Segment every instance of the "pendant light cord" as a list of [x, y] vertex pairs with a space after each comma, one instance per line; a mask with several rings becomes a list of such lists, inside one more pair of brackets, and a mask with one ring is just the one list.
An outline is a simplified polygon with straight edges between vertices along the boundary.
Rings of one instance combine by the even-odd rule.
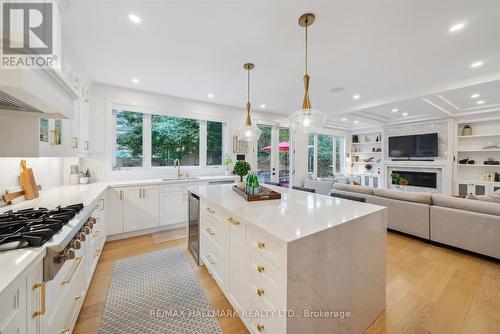
[[250, 69], [247, 69], [247, 103], [249, 103], [250, 99]]
[[308, 20], [306, 17], [305, 23], [306, 27], [305, 25], [305, 74], [308, 74]]

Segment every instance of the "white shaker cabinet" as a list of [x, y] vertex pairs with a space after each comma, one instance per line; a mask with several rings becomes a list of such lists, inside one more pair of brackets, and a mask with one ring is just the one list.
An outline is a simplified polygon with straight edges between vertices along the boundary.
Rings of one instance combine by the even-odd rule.
[[112, 235], [122, 233], [124, 232], [124, 221], [123, 217], [124, 197], [124, 188], [109, 188], [107, 192], [107, 234]]
[[45, 311], [45, 285], [43, 281], [43, 264], [41, 258], [37, 263], [33, 265], [24, 276], [19, 277], [6, 289], [0, 295], [0, 333], [5, 334], [37, 334], [42, 333], [43, 323]]
[[142, 188], [142, 207], [141, 228], [144, 229], [159, 226], [160, 198], [159, 186], [148, 186]]
[[184, 223], [187, 221], [187, 192], [188, 184], [181, 185], [176, 185], [162, 186], [160, 190], [160, 225], [163, 226], [171, 225], [175, 224]]

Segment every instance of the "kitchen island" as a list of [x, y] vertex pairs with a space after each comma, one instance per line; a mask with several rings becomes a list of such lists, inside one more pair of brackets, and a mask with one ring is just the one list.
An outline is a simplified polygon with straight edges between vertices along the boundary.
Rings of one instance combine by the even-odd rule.
[[257, 202], [247, 202], [232, 190], [232, 185], [190, 186], [189, 191], [200, 197], [200, 265], [206, 265], [207, 269], [238, 313], [248, 329], [253, 333], [362, 333], [385, 308], [386, 272], [386, 209], [378, 206], [277, 187], [270, 187], [282, 193], [282, 199]]

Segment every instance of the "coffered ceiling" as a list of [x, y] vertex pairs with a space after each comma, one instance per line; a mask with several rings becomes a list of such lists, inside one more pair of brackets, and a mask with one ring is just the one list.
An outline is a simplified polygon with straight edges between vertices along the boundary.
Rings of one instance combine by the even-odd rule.
[[[313, 107], [329, 114], [329, 126], [358, 127], [411, 120], [428, 119], [499, 109], [500, 51], [500, 0], [371, 0], [329, 0], [223, 1], [219, 0], [165, 1], [70, 1], [63, 12], [64, 33], [72, 43], [94, 81], [109, 84], [239, 107], [245, 102], [245, 75], [242, 64], [251, 60], [257, 66], [252, 73], [252, 100], [254, 108], [277, 113], [287, 115], [300, 108], [303, 94], [304, 30], [297, 25], [297, 18], [306, 11], [316, 14], [316, 21], [310, 29], [310, 91]], [[470, 96], [477, 92], [486, 103], [479, 105]], [[129, 20], [130, 13], [140, 18], [140, 24]], [[462, 29], [449, 31], [458, 24], [463, 24]], [[471, 67], [473, 63], [481, 61], [483, 66]], [[359, 99], [352, 98], [359, 93]]]

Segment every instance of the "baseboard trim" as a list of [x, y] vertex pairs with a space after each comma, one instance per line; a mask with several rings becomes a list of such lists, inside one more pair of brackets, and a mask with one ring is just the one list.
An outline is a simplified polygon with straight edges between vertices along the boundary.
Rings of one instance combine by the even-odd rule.
[[128, 232], [117, 234], [112, 235], [108, 235], [107, 240], [107, 241], [111, 241], [124, 239], [143, 235], [150, 234], [157, 232], [170, 230], [182, 228], [186, 228], [186, 223], [177, 223], [179, 224], [174, 224], [165, 226], [161, 226], [147, 229]]

